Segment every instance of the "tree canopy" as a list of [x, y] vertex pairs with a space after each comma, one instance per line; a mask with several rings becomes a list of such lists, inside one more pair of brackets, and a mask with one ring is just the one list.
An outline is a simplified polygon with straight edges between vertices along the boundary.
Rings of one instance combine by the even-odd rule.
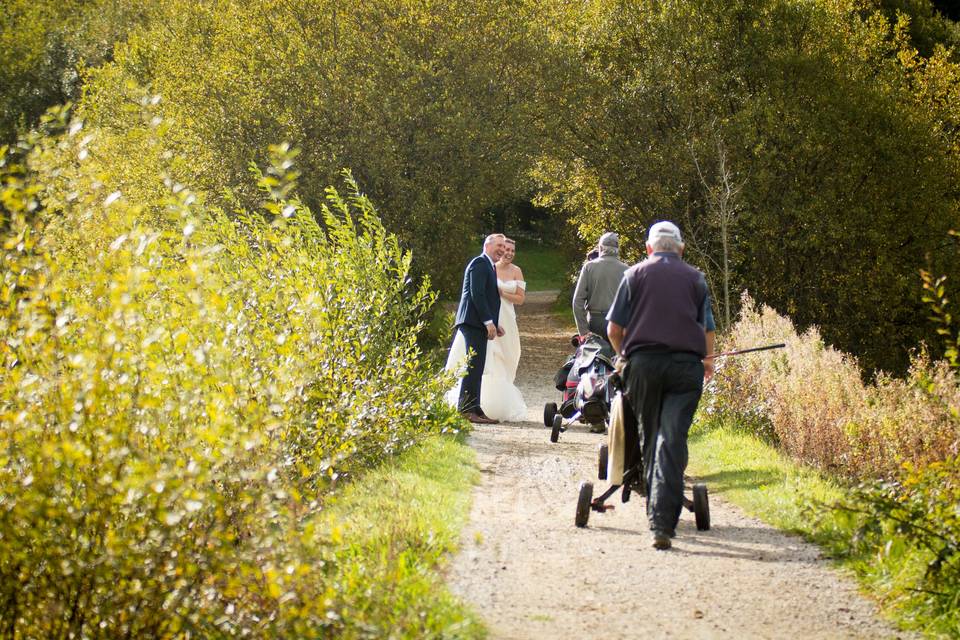
[[741, 289], [805, 326], [819, 325], [826, 340], [859, 356], [865, 369], [905, 370], [910, 349], [934, 336], [920, 302], [919, 269], [927, 266], [955, 281], [960, 270], [947, 230], [960, 227], [960, 30], [947, 9], [927, 0], [737, 0], [719, 4], [702, 0], [497, 1], [377, 0], [372, 2], [316, 0], [157, 0], [133, 12], [105, 2], [18, 3], [0, 26], [8, 60], [0, 99], [5, 133], [33, 123], [43, 106], [74, 98], [89, 128], [113, 132], [123, 181], [138, 181], [138, 148], [153, 119], [161, 120], [162, 144], [182, 160], [170, 169], [219, 204], [255, 208], [260, 197], [247, 178], [249, 160], [263, 161], [269, 145], [283, 140], [300, 149], [301, 195], [308, 206], [323, 202], [323, 189], [347, 166], [380, 208], [386, 224], [414, 254], [414, 269], [448, 293], [456, 289], [462, 265], [494, 211], [528, 199], [551, 210], [583, 248], [608, 229], [620, 231], [627, 256], [640, 257], [645, 228], [656, 219], [674, 218], [686, 232], [687, 255], [710, 279], [720, 318], [735, 310]]

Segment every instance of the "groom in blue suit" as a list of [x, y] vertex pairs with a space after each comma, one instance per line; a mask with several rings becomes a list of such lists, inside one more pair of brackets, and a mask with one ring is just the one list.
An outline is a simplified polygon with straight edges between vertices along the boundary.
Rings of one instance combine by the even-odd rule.
[[498, 422], [485, 416], [480, 406], [480, 392], [488, 341], [505, 334], [499, 325], [500, 299], [495, 264], [503, 255], [506, 246], [504, 234], [491, 234], [485, 240], [482, 254], [472, 259], [465, 270], [461, 297], [456, 316], [455, 329], [463, 335], [470, 356], [467, 365], [467, 372], [461, 384], [458, 408], [465, 417], [473, 423], [492, 424]]

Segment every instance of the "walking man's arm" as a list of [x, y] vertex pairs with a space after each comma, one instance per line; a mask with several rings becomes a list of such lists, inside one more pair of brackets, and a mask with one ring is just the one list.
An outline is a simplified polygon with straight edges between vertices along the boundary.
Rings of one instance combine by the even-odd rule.
[[586, 306], [589, 299], [590, 291], [589, 281], [590, 277], [587, 265], [584, 265], [578, 278], [576, 287], [573, 296], [573, 312], [577, 328], [577, 331], [580, 336], [585, 336], [590, 332], [588, 322]]
[[612, 321], [609, 321], [607, 327], [608, 337], [611, 345], [616, 353], [623, 356], [622, 349], [622, 345], [624, 330], [620, 325]]
[[[712, 301], [708, 286], [705, 277], [700, 281], [705, 291], [704, 300], [698, 316], [697, 320], [704, 328], [705, 333], [706, 349], [705, 353], [708, 355], [715, 353], [715, 322], [712, 310]], [[703, 360], [704, 368], [704, 382], [710, 381], [714, 374], [715, 362], [713, 358], [706, 358]]]
[[620, 282], [612, 304], [607, 316], [607, 332], [609, 341], [615, 352], [625, 358], [627, 354], [623, 353], [623, 342], [625, 334], [625, 328], [629, 320], [629, 306], [631, 294], [629, 284], [624, 276]]
[[[714, 358], [707, 358], [703, 360], [704, 366], [704, 381], [706, 382], [711, 380], [714, 374]], [[711, 354], [714, 353], [715, 347], [715, 331], [705, 331], [706, 345], [707, 354]]]

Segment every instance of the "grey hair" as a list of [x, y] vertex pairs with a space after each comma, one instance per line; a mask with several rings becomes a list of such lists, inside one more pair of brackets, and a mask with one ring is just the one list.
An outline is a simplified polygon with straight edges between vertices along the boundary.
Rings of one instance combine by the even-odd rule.
[[648, 243], [655, 252], [666, 252], [680, 254], [684, 247], [684, 244], [676, 241], [674, 238], [661, 236], [652, 243]]
[[487, 236], [485, 239], [483, 244], [484, 248], [491, 244], [498, 238], [502, 238], [506, 239], [505, 235], [501, 233], [495, 233]]
[[598, 245], [598, 251], [600, 256], [619, 256], [619, 249], [620, 248], [606, 245]]

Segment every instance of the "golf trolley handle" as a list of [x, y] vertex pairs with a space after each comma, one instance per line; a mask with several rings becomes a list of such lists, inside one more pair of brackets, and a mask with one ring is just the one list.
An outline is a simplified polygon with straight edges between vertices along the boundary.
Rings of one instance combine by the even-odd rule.
[[731, 351], [719, 353], [710, 354], [704, 357], [704, 359], [714, 358], [738, 355], [753, 352], [782, 348], [786, 347], [785, 343], [780, 343], [764, 346]]

